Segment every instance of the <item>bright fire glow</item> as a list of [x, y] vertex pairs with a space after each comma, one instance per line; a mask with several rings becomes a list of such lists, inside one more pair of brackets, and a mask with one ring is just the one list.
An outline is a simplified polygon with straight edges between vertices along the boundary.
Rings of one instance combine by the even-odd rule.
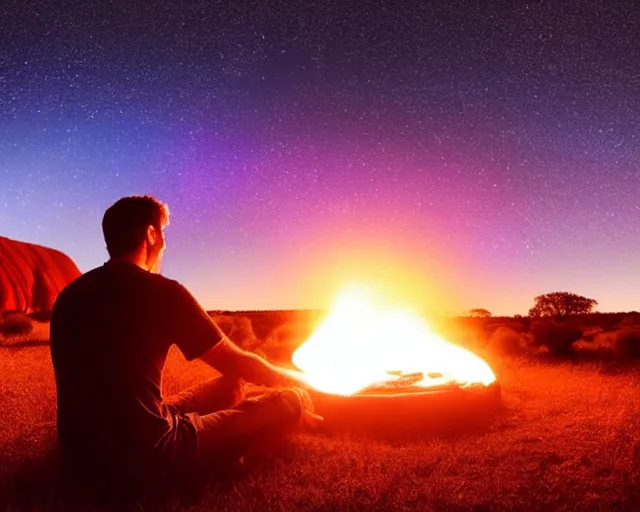
[[495, 379], [494, 373], [484, 360], [460, 346], [450, 343], [431, 331], [427, 323], [418, 315], [403, 309], [387, 309], [375, 303], [370, 293], [365, 289], [351, 289], [339, 296], [330, 313], [309, 338], [293, 353], [293, 363], [302, 371], [310, 385], [323, 392], [344, 395], [350, 395], [377, 383], [390, 382], [399, 378], [398, 372], [403, 375], [421, 373], [425, 377], [411, 385], [427, 387], [454, 383], [462, 387], [477, 384], [490, 385]]

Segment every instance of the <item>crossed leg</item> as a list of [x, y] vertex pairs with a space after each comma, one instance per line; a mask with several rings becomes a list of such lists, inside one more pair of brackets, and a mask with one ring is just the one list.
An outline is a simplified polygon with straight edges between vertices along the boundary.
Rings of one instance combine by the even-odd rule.
[[197, 385], [167, 399], [165, 403], [173, 405], [182, 413], [188, 415], [197, 428], [199, 458], [205, 460], [232, 460], [243, 456], [247, 451], [265, 444], [288, 433], [300, 423], [303, 407], [299, 394], [294, 389], [285, 389], [246, 399], [241, 381], [223, 376], [216, 379]]
[[189, 388], [164, 400], [164, 403], [176, 407], [179, 412], [183, 414], [196, 413], [199, 415], [204, 415], [223, 410], [232, 408], [245, 398], [244, 386], [241, 380], [227, 377], [228, 376], [222, 376]]

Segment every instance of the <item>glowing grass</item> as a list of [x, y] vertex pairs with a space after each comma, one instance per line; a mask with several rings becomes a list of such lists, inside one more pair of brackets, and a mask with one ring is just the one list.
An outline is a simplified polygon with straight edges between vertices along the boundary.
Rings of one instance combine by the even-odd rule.
[[[167, 510], [407, 510], [453, 509], [586, 510], [631, 510], [640, 505], [640, 377], [630, 370], [617, 374], [600, 374], [597, 365], [543, 364], [507, 359], [490, 360], [501, 384], [507, 411], [483, 431], [442, 438], [392, 444], [356, 438], [299, 435], [271, 459], [256, 462], [255, 468], [229, 485], [208, 487], [197, 502], [186, 505], [175, 500], [166, 503]], [[47, 346], [0, 350], [0, 478], [7, 479], [28, 461], [41, 460], [54, 439], [55, 391]], [[17, 505], [38, 510], [50, 510], [58, 492], [47, 478], [32, 472], [28, 497], [22, 496], [14, 483], [0, 487], [0, 509], [17, 509]], [[208, 377], [213, 373], [203, 365], [186, 364], [175, 350], [171, 352], [164, 386], [170, 392]], [[73, 496], [62, 501], [66, 508], [74, 504]]]

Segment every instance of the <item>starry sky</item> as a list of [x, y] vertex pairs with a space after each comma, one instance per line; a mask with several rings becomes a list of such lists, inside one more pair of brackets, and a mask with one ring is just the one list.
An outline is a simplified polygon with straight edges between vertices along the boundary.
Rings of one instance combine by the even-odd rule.
[[395, 302], [451, 313], [482, 306], [496, 315], [525, 314], [539, 293], [569, 291], [599, 300], [599, 311], [640, 310], [640, 7], [633, 0], [589, 0], [506, 2], [406, 1], [305, 1], [77, 2], [56, 3], [27, 0], [5, 0], [0, 11], [0, 235], [57, 248], [70, 255], [84, 272], [107, 260], [100, 225], [104, 210], [123, 195], [149, 193], [167, 202], [172, 212], [162, 273], [185, 284], [207, 309], [289, 309], [327, 307], [332, 296], [348, 283], [376, 286]]

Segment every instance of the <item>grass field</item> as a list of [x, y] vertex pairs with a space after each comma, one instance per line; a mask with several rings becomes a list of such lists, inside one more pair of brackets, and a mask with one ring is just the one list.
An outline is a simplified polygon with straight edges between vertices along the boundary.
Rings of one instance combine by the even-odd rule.
[[[197, 500], [188, 503], [171, 500], [163, 505], [166, 510], [226, 511], [317, 510], [640, 510], [640, 375], [634, 370], [605, 371], [596, 363], [546, 363], [495, 357], [490, 359], [502, 385], [505, 409], [481, 432], [395, 443], [339, 435], [299, 434], [269, 458], [256, 461], [233, 481], [209, 487]], [[42, 470], [55, 438], [55, 390], [48, 346], [0, 347], [0, 506], [0, 510], [93, 509], [83, 501], [61, 496], [51, 469]], [[165, 390], [169, 393], [213, 376], [213, 372], [200, 363], [186, 363], [177, 351], [171, 352], [165, 374]]]

